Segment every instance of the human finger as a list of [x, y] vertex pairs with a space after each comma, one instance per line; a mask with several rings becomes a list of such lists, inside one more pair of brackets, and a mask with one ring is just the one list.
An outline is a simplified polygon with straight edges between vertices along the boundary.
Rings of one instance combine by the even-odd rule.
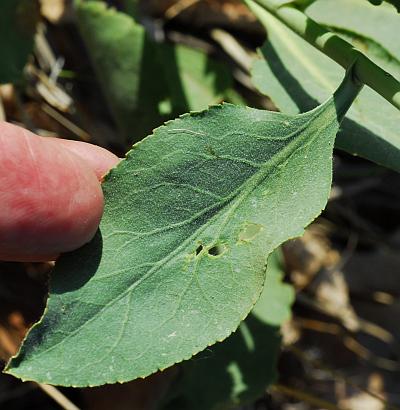
[[97, 165], [93, 168], [93, 162], [85, 161], [89, 154], [87, 148], [84, 154], [78, 155], [75, 147], [66, 149], [67, 144], [41, 137], [14, 125], [2, 122], [0, 126], [0, 260], [25, 261], [39, 261], [53, 259], [60, 253], [73, 250], [88, 242], [95, 235], [103, 210], [103, 195], [96, 175], [105, 170]]

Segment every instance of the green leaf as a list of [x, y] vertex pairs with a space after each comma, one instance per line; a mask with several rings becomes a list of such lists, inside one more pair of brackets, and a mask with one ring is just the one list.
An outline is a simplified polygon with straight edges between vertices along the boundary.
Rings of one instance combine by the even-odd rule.
[[[274, 0], [274, 2], [278, 7], [283, 5], [292, 4], [298, 8], [302, 10], [307, 7], [313, 3], [322, 3], [327, 0]], [[382, 4], [386, 5], [390, 4], [396, 8], [399, 13], [400, 11], [400, 0], [364, 0], [360, 0], [359, 3], [363, 2], [367, 5], [367, 1], [371, 4], [378, 6], [382, 5]], [[350, 17], [349, 12], [346, 4], [342, 9], [339, 4], [334, 11], [335, 15], [336, 14], [342, 13], [342, 16], [346, 17]], [[340, 2], [343, 3], [349, 3], [353, 0], [349, 0], [349, 2]], [[354, 17], [358, 16], [351, 16]]]
[[251, 314], [239, 327], [237, 331], [221, 344], [215, 345], [196, 356], [184, 365], [176, 385], [174, 393], [161, 408], [165, 410], [218, 410], [229, 409], [252, 402], [263, 395], [267, 387], [277, 379], [276, 366], [279, 353], [281, 338], [278, 328], [264, 323]]
[[[400, 14], [400, 0], [385, 0], [385, 2], [386, 2], [393, 5], [397, 10]], [[383, 2], [383, 0], [368, 0], [371, 4], [376, 5], [381, 5]]]
[[232, 84], [232, 78], [230, 74], [224, 66], [213, 61], [203, 52], [199, 50], [180, 45], [173, 46], [165, 44], [161, 44], [158, 48], [159, 61], [163, 61], [163, 69], [170, 96], [175, 113], [181, 113], [189, 111], [196, 111], [204, 109], [209, 105], [219, 103], [223, 98], [225, 93]]
[[398, 40], [398, 29], [400, 26], [400, 15], [394, 11], [392, 7], [385, 5], [378, 7], [374, 7], [364, 0], [318, 0], [306, 10], [306, 14], [320, 23], [325, 25], [351, 43], [365, 54], [372, 60], [381, 67], [392, 74], [396, 79], [400, 80], [400, 43]]
[[[211, 105], [221, 102], [226, 95], [233, 95], [234, 91], [229, 88], [233, 86], [233, 78], [226, 66], [215, 61], [200, 49], [193, 48], [180, 44], [176, 44], [158, 43], [156, 49], [153, 64], [158, 65], [158, 73], [162, 73], [168, 89], [168, 97], [171, 108], [170, 112], [178, 115], [188, 111], [195, 111], [204, 109]], [[126, 12], [136, 19], [138, 12], [139, 7], [138, 0], [125, 0], [124, 4]], [[241, 97], [235, 96], [237, 99]]]
[[252, 314], [258, 318], [263, 322], [272, 326], [279, 326], [291, 318], [291, 306], [294, 301], [295, 294], [292, 286], [285, 283], [283, 283], [284, 274], [281, 250], [277, 249], [268, 257], [266, 282], [263, 290], [257, 303], [252, 310]]
[[[246, 1], [266, 28], [268, 32], [268, 40], [261, 49], [262, 58], [255, 61], [253, 68], [253, 81], [260, 91], [269, 96], [281, 111], [292, 114], [313, 108], [328, 97], [343, 74], [343, 69], [330, 59], [314, 48], [265, 10], [250, 0]], [[400, 171], [400, 137], [398, 125], [400, 121], [400, 112], [388, 103], [380, 96], [369, 88], [364, 88], [348, 113], [336, 142], [336, 146], [350, 153], [361, 156], [395, 170]]]
[[290, 307], [294, 300], [294, 291], [291, 285], [282, 283], [283, 275], [281, 264], [281, 252], [277, 250], [269, 256], [267, 265], [266, 284], [258, 302], [253, 309], [249, 317], [240, 325], [238, 330], [222, 343], [210, 347], [183, 364], [176, 384], [173, 388], [173, 392], [162, 407], [165, 410], [170, 409], [213, 410], [228, 409], [251, 402], [262, 396], [268, 386], [277, 379], [276, 364], [279, 353], [281, 339], [278, 327], [291, 316]]
[[154, 134], [135, 145], [120, 164], [108, 174], [104, 183], [105, 208], [99, 231], [92, 242], [77, 251], [60, 257], [54, 272], [47, 309], [40, 323], [31, 330], [19, 354], [8, 366], [8, 372], [23, 379], [70, 386], [84, 386], [126, 381], [147, 375], [186, 359], [229, 336], [246, 316], [259, 297], [264, 283], [266, 256], [283, 241], [302, 234], [303, 230], [321, 211], [327, 202], [332, 176], [332, 149], [339, 122], [361, 87], [354, 83], [350, 74], [332, 99], [310, 112], [295, 116], [229, 105], [215, 106], [204, 112], [187, 114], [155, 130]]
[[22, 79], [22, 71], [33, 48], [33, 40], [36, 29], [36, 24], [39, 18], [39, 9], [37, 1], [27, 0], [2, 0], [0, 6], [0, 50], [1, 54], [0, 75], [0, 83], [6, 83], [17, 82]]
[[[108, 8], [103, 1], [77, 1], [77, 10], [79, 27], [110, 110], [124, 139], [131, 141], [138, 141], [166, 120], [188, 111], [203, 109], [207, 106], [221, 101], [225, 90], [231, 86], [232, 77], [225, 67], [213, 61], [203, 52], [180, 45], [160, 44], [154, 42], [140, 24], [136, 23], [130, 15]], [[128, 13], [135, 14], [135, 2], [126, 1]]]
[[142, 26], [138, 24], [128, 15], [107, 7], [103, 1], [78, 1], [76, 5], [79, 27], [101, 87], [110, 110], [124, 139], [139, 140], [168, 117], [161, 117], [158, 110], [159, 103], [165, 98], [167, 91], [158, 71], [158, 67], [153, 64], [155, 46]]
[[280, 7], [284, 5], [292, 5], [301, 10], [303, 10], [313, 3], [314, 2], [318, 0], [282, 0], [280, 1], [279, 2], [278, 7]]

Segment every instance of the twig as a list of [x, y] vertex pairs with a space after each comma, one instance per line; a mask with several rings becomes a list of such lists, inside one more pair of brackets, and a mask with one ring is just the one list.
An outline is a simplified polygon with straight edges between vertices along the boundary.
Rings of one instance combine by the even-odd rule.
[[47, 71], [51, 71], [54, 66], [57, 60], [45, 36], [46, 27], [42, 22], [38, 26], [37, 32], [35, 36], [35, 54], [41, 69]]
[[231, 58], [243, 69], [247, 72], [250, 72], [253, 61], [253, 59], [250, 53], [229, 33], [224, 30], [218, 29], [213, 29], [210, 33], [212, 38], [216, 41]]
[[[299, 318], [297, 319], [298, 324], [303, 328], [309, 329], [318, 332], [331, 334], [341, 338], [345, 347], [357, 355], [357, 356], [379, 368], [396, 372], [400, 370], [399, 362], [376, 355], [364, 346], [353, 337], [350, 331], [345, 330], [336, 324], [321, 322], [321, 321]], [[361, 330], [366, 333], [369, 334], [386, 343], [391, 344], [388, 340], [390, 337], [393, 342], [393, 336], [385, 330], [375, 325], [374, 333], [370, 333], [370, 328], [362, 328]]]
[[4, 121], [6, 120], [6, 116], [3, 102], [1, 95], [0, 96], [0, 121]]
[[73, 403], [64, 395], [56, 388], [53, 386], [48, 385], [39, 383], [37, 383], [37, 386], [42, 390], [50, 397], [55, 401], [65, 410], [81, 410]]
[[400, 83], [392, 75], [381, 68], [349, 43], [308, 17], [301, 11], [289, 5], [285, 4], [281, 6], [275, 0], [243, 0], [267, 26], [275, 23], [271, 17], [275, 17], [282, 23], [302, 37], [302, 38], [339, 64], [347, 70], [354, 65], [354, 74], [360, 82], [369, 86], [383, 97], [395, 107], [400, 109]]
[[90, 135], [85, 131], [76, 125], [49, 105], [43, 102], [41, 105], [42, 110], [51, 117], [58, 122], [67, 129], [79, 137], [79, 139], [86, 142], [90, 142]]
[[36, 90], [43, 99], [48, 102], [51, 106], [55, 107], [61, 111], [66, 112], [70, 111], [73, 104], [72, 98], [61, 88], [59, 84], [55, 83], [44, 71], [38, 69], [32, 65], [27, 66], [27, 72], [34, 77], [38, 81], [35, 85]]
[[309, 404], [318, 408], [322, 408], [328, 410], [344, 410], [344, 408], [314, 396], [301, 390], [300, 390], [280, 384], [273, 385], [273, 389], [285, 395], [289, 396], [293, 398]]
[[400, 367], [398, 361], [387, 359], [383, 357], [378, 356], [374, 354], [368, 349], [359, 342], [353, 337], [349, 336], [345, 336], [343, 339], [343, 343], [346, 348], [354, 353], [362, 359], [371, 364], [381, 369], [393, 372], [400, 372]]
[[[56, 387], [44, 384], [33, 382], [29, 383], [25, 383], [22, 385], [29, 386], [34, 386], [39, 388], [43, 391], [56, 402], [65, 410], [80, 410], [77, 406], [68, 399], [64, 394], [59, 391]], [[15, 341], [11, 340], [5, 332], [1, 332], [0, 336], [4, 335], [2, 339], [0, 337], [1, 346], [4, 350], [7, 356], [2, 358], [6, 361], [12, 356], [16, 354], [17, 349], [17, 345]], [[0, 403], [2, 401], [0, 397]]]
[[348, 377], [344, 376], [341, 372], [332, 369], [325, 365], [319, 360], [311, 359], [302, 351], [298, 348], [294, 346], [287, 346], [286, 349], [293, 353], [299, 360], [308, 364], [312, 367], [326, 372], [330, 374], [332, 378], [335, 378], [345, 382], [347, 384], [360, 391], [365, 393], [378, 400], [384, 405], [386, 409], [391, 410], [400, 410], [400, 408], [390, 403], [384, 398], [380, 395], [366, 388], [361, 386], [353, 381]]
[[[350, 332], [354, 332], [354, 329], [349, 328], [346, 324], [346, 320], [342, 317], [342, 313], [337, 310], [334, 311], [326, 307], [320, 302], [310, 298], [305, 293], [299, 293], [296, 295], [297, 301], [311, 308], [328, 316], [335, 318], [341, 322], [342, 326]], [[385, 329], [380, 326], [363, 319], [361, 319], [356, 315], [357, 327], [357, 331], [362, 331], [380, 340], [384, 343], [389, 344], [395, 343], [395, 339], [392, 334]]]
[[186, 9], [191, 7], [197, 3], [202, 0], [182, 0], [177, 2], [168, 8], [164, 14], [166, 20], [170, 20], [176, 17]]

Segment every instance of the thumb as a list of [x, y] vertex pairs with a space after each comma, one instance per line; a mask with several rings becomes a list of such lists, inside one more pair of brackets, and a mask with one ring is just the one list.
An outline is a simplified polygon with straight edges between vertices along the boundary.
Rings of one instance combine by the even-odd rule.
[[118, 158], [104, 149], [89, 144], [41, 137], [19, 127], [3, 122], [0, 125], [0, 260], [17, 261], [40, 261], [54, 259], [59, 253], [73, 250], [88, 242], [95, 235], [103, 210], [103, 194], [97, 178], [118, 162]]

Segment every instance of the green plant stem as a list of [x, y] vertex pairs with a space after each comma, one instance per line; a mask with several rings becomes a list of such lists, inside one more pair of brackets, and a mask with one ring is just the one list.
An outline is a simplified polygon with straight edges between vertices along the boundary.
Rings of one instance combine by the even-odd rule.
[[277, 18], [289, 28], [295, 32], [312, 45], [339, 64], [347, 70], [354, 64], [354, 73], [359, 81], [369, 86], [383, 97], [395, 107], [400, 109], [400, 83], [390, 74], [377, 65], [349, 43], [308, 17], [303, 12], [288, 4], [284, 4], [279, 0], [243, 0], [249, 7], [260, 6]]
[[355, 74], [355, 65], [353, 65], [349, 68], [346, 76], [334, 94], [334, 99], [337, 113], [337, 119], [341, 122], [353, 103], [355, 99], [361, 90], [364, 84], [358, 80]]

